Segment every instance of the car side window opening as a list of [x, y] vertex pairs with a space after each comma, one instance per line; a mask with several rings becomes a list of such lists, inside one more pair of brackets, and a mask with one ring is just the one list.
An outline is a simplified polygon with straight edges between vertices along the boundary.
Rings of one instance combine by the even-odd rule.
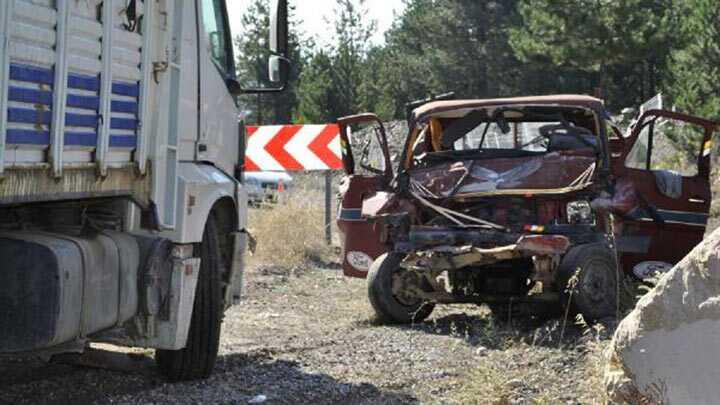
[[375, 125], [358, 128], [349, 134], [350, 142], [352, 146], [353, 153], [356, 157], [357, 166], [354, 172], [359, 175], [377, 175], [385, 173], [385, 158], [382, 145], [380, 141], [381, 138], [379, 126]]
[[232, 42], [226, 16], [225, 15], [224, 0], [202, 0], [202, 10], [203, 26], [209, 42], [212, 60], [224, 78], [234, 77], [234, 63], [232, 55]]
[[635, 169], [657, 171], [667, 171], [679, 174], [685, 177], [695, 177], [698, 173], [698, 161], [704, 135], [704, 129], [696, 125], [670, 120], [662, 120], [654, 118], [645, 122], [633, 146], [627, 156], [625, 162], [626, 167]]
[[649, 170], [649, 148], [650, 134], [654, 127], [654, 121], [651, 121], [644, 124], [637, 138], [635, 143], [628, 154], [625, 161], [625, 166], [629, 168], [638, 169]]

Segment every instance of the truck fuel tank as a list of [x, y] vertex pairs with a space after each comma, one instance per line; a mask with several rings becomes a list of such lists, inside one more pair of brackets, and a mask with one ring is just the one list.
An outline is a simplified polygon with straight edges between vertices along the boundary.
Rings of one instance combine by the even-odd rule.
[[44, 349], [79, 339], [100, 331], [118, 326], [135, 316], [138, 311], [138, 270], [140, 266], [141, 250], [137, 240], [132, 235], [116, 232], [105, 232], [80, 236], [34, 231], [0, 232], [0, 341], [0, 353], [13, 353]]

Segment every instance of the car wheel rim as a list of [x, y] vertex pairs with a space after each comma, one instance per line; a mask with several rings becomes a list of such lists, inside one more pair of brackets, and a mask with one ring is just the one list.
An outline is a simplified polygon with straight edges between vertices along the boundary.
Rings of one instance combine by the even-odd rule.
[[393, 273], [392, 278], [392, 289], [393, 297], [401, 304], [408, 307], [413, 307], [421, 304], [422, 300], [414, 291], [419, 288], [419, 275], [414, 272], [406, 270], [399, 266]]
[[610, 277], [609, 270], [602, 261], [596, 259], [592, 259], [585, 265], [584, 274], [581, 285], [583, 295], [593, 302], [596, 303], [601, 303], [609, 299], [613, 290], [612, 281], [612, 277]]

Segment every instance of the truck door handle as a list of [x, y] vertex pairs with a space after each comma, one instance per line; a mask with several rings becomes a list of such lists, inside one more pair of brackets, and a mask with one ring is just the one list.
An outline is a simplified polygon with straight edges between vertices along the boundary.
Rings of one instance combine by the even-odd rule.
[[688, 199], [688, 201], [692, 203], [702, 204], [706, 203], [706, 200], [697, 196], [694, 196]]

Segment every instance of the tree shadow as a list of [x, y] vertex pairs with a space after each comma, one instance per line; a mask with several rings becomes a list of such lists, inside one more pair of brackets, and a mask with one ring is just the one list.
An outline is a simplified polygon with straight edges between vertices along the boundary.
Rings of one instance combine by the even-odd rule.
[[284, 404], [307, 403], [321, 404], [342, 403], [376, 403], [395, 404], [418, 403], [416, 398], [408, 394], [384, 390], [370, 383], [354, 383], [341, 381], [327, 374], [305, 370], [298, 362], [274, 358], [269, 352], [254, 352], [219, 356], [213, 376], [206, 380], [171, 384], [166, 382], [159, 373], [152, 358], [145, 356], [131, 360], [136, 364], [135, 369], [122, 371], [44, 362], [36, 359], [10, 358], [0, 358], [0, 402], [19, 404], [134, 403], [247, 403], [252, 399], [263, 395], [266, 404]]
[[[422, 322], [408, 325], [394, 325], [394, 327], [417, 330], [436, 335], [455, 337], [474, 347], [482, 346], [488, 349], [499, 350], [507, 347], [508, 342], [522, 342], [530, 345], [555, 348], [564, 347], [573, 347], [587, 342], [587, 340], [599, 336], [604, 339], [611, 335], [613, 328], [602, 324], [599, 328], [592, 325], [579, 325], [573, 317], [566, 318], [558, 313], [551, 316], [537, 316], [519, 315], [514, 318], [500, 320], [489, 314], [482, 314], [462, 312], [456, 312], [434, 317]], [[368, 325], [377, 324], [369, 320]]]

